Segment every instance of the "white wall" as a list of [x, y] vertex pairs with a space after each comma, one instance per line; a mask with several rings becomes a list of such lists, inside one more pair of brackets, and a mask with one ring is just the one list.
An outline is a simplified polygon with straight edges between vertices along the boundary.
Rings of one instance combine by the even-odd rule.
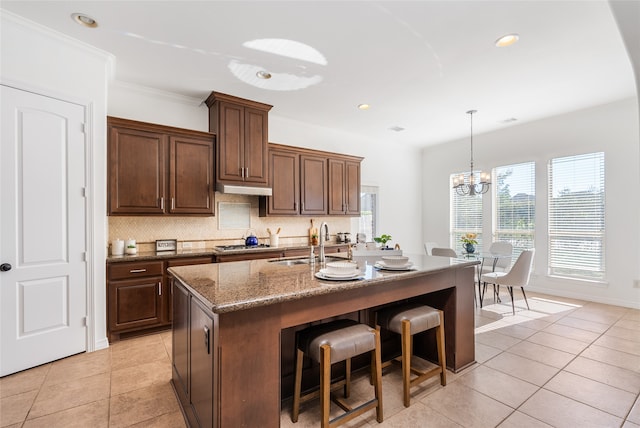
[[[415, 148], [393, 147], [390, 142], [381, 142], [365, 139], [359, 136], [295, 121], [277, 116], [275, 105], [269, 116], [269, 142], [361, 156], [365, 158], [362, 164], [361, 176], [363, 185], [377, 185], [380, 189], [381, 210], [379, 228], [379, 234], [386, 233], [393, 235], [392, 244], [399, 243], [406, 252], [422, 252], [421, 235], [421, 207], [420, 150]], [[109, 87], [108, 115], [199, 130], [208, 131], [208, 109], [200, 100], [187, 98], [139, 87], [117, 83]], [[307, 225], [308, 217], [303, 217], [299, 220]]]
[[[535, 270], [531, 288], [548, 293], [625, 306], [640, 308], [640, 288], [634, 288], [634, 280], [640, 279], [640, 251], [636, 238], [640, 232], [640, 143], [637, 99], [633, 98], [601, 106], [533, 122], [512, 126], [496, 132], [474, 135], [474, 157], [476, 169], [487, 171], [494, 167], [529, 161], [536, 161], [536, 197]], [[547, 162], [552, 158], [596, 151], [605, 152], [606, 232], [606, 258], [607, 284], [598, 284], [554, 278], [547, 276], [547, 174]], [[451, 173], [467, 171], [469, 167], [469, 138], [426, 148], [423, 152], [423, 159], [425, 198], [423, 202], [423, 240], [435, 241], [442, 245], [450, 245], [449, 231], [450, 197], [449, 177]], [[491, 194], [485, 195], [483, 235], [491, 237]]]
[[95, 296], [93, 310], [94, 325], [89, 335], [88, 349], [93, 350], [108, 346], [106, 335], [105, 275], [106, 201], [106, 85], [111, 72], [112, 57], [108, 54], [2, 10], [1, 15], [1, 74], [2, 82], [23, 89], [59, 98], [86, 106], [89, 116], [89, 155], [92, 159], [89, 168], [91, 173], [88, 179], [89, 216], [93, 218], [92, 229], [89, 233], [90, 248], [88, 248], [89, 261], [88, 294]]

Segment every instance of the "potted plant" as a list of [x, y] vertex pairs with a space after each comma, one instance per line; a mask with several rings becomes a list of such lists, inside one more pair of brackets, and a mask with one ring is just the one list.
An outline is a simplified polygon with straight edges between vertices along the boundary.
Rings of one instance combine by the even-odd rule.
[[318, 239], [318, 234], [314, 233], [311, 236], [311, 245], [316, 246], [317, 246], [319, 242]]
[[479, 244], [478, 243], [476, 239], [478, 234], [474, 233], [467, 233], [463, 235], [462, 235], [460, 239], [462, 242], [462, 246], [465, 251], [470, 254], [475, 252], [475, 245]]
[[383, 234], [379, 237], [375, 237], [373, 238], [375, 242], [381, 244], [381, 249], [385, 249], [388, 248], [386, 244], [387, 242], [392, 240], [392, 236], [387, 234]]

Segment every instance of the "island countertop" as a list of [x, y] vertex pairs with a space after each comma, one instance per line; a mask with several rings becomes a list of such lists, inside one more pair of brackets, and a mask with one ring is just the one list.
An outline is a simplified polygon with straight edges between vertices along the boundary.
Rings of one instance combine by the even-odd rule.
[[279, 260], [261, 260], [241, 261], [228, 263], [185, 266], [168, 268], [168, 272], [186, 286], [214, 313], [224, 313], [316, 296], [369, 286], [373, 284], [395, 281], [456, 268], [471, 266], [479, 263], [479, 261], [410, 254], [410, 261], [414, 264], [409, 271], [390, 271], [376, 269], [373, 264], [380, 258], [354, 257], [353, 261], [357, 263], [362, 279], [347, 281], [334, 281], [319, 279], [314, 276], [324, 265], [318, 262], [312, 264], [306, 263], [285, 265]]

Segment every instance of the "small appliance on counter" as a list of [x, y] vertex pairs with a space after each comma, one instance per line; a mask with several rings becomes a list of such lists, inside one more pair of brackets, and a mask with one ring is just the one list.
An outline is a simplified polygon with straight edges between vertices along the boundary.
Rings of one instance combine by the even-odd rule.
[[337, 238], [336, 237], [337, 243], [349, 243], [351, 242], [350, 233], [348, 232], [340, 232], [336, 234]]

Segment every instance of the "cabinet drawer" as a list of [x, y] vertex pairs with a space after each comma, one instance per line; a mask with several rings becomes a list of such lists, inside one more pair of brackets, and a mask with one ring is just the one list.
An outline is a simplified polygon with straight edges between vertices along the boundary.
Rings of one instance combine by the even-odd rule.
[[163, 261], [149, 261], [147, 262], [116, 263], [114, 263], [109, 265], [108, 272], [109, 280], [130, 279], [139, 277], [160, 276], [163, 274]]

